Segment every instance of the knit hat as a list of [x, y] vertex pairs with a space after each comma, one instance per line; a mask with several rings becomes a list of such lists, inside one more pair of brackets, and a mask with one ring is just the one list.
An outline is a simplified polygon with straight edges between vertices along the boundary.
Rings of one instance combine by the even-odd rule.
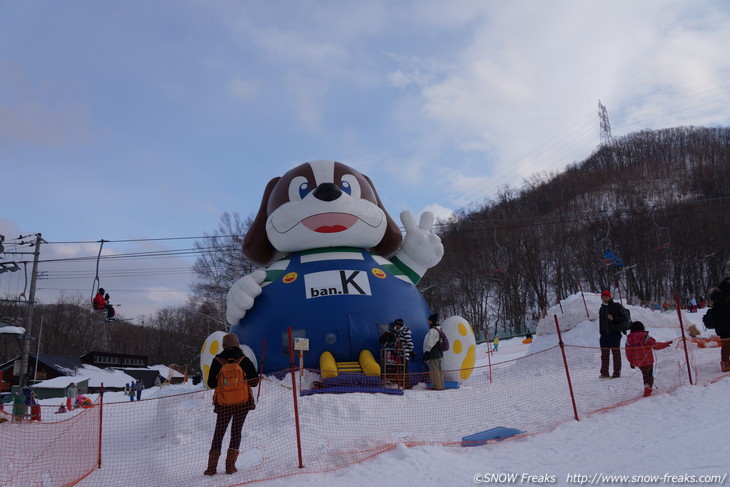
[[630, 331], [634, 332], [639, 331], [645, 331], [645, 329], [644, 324], [640, 321], [633, 321], [630, 328]]
[[404, 325], [404, 320], [402, 318], [398, 318], [392, 323], [395, 325]]
[[439, 319], [438, 313], [434, 313], [430, 315], [428, 319], [433, 325], [438, 325], [438, 317]]
[[237, 335], [231, 333], [227, 333], [223, 338], [222, 343], [223, 349], [225, 349], [235, 347], [240, 347], [240, 343], [238, 338]]
[[606, 290], [603, 290], [601, 293], [601, 297], [607, 296], [605, 297], [611, 298], [611, 294], [610, 291]]

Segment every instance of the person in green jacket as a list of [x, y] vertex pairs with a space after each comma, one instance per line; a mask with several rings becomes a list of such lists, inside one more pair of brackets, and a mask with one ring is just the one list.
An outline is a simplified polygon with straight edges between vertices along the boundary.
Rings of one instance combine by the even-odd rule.
[[25, 419], [26, 413], [26, 403], [25, 398], [18, 390], [14, 393], [12, 413], [13, 417], [13, 421], [21, 421]]

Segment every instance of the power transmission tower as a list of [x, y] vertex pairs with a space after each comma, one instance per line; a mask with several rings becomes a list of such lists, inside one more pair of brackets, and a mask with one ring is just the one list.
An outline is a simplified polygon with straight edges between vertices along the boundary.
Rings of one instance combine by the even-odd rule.
[[612, 141], [611, 127], [606, 107], [598, 100], [598, 112], [600, 127], [600, 141], [602, 145], [610, 144]]

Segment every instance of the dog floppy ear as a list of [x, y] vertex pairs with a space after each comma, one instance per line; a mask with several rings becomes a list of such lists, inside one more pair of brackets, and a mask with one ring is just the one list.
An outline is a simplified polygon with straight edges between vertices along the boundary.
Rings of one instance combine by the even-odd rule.
[[387, 258], [391, 257], [400, 247], [402, 241], [402, 237], [400, 229], [384, 207], [372, 182], [368, 176], [362, 174], [362, 175], [370, 185], [377, 201], [377, 205], [385, 214], [387, 221], [386, 230], [384, 235], [380, 242], [372, 249], [374, 253]]
[[266, 231], [266, 225], [268, 217], [267, 209], [269, 198], [275, 186], [281, 178], [277, 177], [271, 180], [267, 185], [264, 192], [259, 210], [256, 216], [244, 237], [243, 246], [243, 253], [253, 262], [260, 265], [267, 265], [272, 261], [277, 252], [269, 240]]

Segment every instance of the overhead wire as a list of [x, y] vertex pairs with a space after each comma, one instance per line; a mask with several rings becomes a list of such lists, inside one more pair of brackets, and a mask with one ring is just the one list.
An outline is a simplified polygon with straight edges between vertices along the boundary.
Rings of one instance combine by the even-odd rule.
[[[558, 215], [506, 216], [500, 218], [470, 219], [470, 228], [459, 229], [457, 233], [466, 233], [481, 232], [494, 228], [505, 230], [586, 222], [602, 220], [606, 216], [601, 212], [597, 212], [587, 209], [582, 211], [564, 212]], [[121, 253], [110, 255], [102, 255], [101, 258], [114, 260], [175, 258], [220, 250], [238, 250], [238, 247], [226, 246], [222, 247], [201, 247], [194, 249], [173, 249], [164, 251]], [[106, 279], [115, 278], [157, 276], [169, 277], [173, 276], [192, 275], [194, 271], [191, 266], [176, 266], [168, 268], [139, 268], [107, 269], [104, 273]], [[675, 210], [675, 215], [695, 214], [699, 211], [712, 211], [720, 207], [730, 206], [730, 196], [692, 201], [692, 208]], [[42, 280], [90, 279], [93, 271], [89, 270], [65, 270], [47, 271], [48, 275]], [[67, 258], [40, 260], [49, 264], [61, 264], [95, 260], [93, 256], [80, 256]], [[620, 216], [628, 214], [633, 210], [629, 208], [616, 208], [613, 216]], [[74, 290], [69, 288], [59, 289], [44, 286], [43, 289]], [[436, 223], [436, 227], [445, 228], [449, 225]], [[153, 241], [158, 239], [149, 238], [145, 241]], [[170, 290], [170, 292], [181, 292], [178, 290]], [[232, 235], [229, 237], [239, 237], [239, 235]], [[705, 206], [697, 208], [697, 204]], [[171, 240], [169, 237], [161, 240]]]
[[[87, 280], [92, 278], [94, 272], [92, 268], [71, 270], [58, 267], [89, 262], [105, 261], [152, 260], [158, 262], [164, 259], [184, 259], [191, 256], [201, 255], [210, 252], [239, 250], [240, 246], [207, 246], [203, 245], [178, 249], [169, 249], [149, 251], [120, 253], [110, 250], [109, 244], [185, 240], [202, 240], [210, 238], [242, 238], [242, 234], [221, 236], [173, 237], [103, 240], [107, 245], [106, 253], [98, 255], [85, 255], [66, 257], [39, 259], [37, 263], [45, 265], [45, 270], [38, 279], [42, 281], [61, 280]], [[105, 279], [134, 278], [138, 277], [155, 276], [166, 277], [190, 275], [194, 273], [192, 264], [182, 266], [162, 267], [111, 269], [105, 269], [102, 273]], [[47, 245], [97, 244], [102, 241], [75, 240], [77, 241], [47, 241]], [[38, 290], [72, 291], [83, 291], [80, 289], [67, 287], [57, 288], [42, 286]], [[186, 292], [186, 291], [155, 288], [154, 292]], [[116, 292], [150, 291], [143, 289], [129, 290], [115, 289]], [[16, 284], [20, 285], [19, 278]], [[13, 285], [9, 279], [8, 284]]]

